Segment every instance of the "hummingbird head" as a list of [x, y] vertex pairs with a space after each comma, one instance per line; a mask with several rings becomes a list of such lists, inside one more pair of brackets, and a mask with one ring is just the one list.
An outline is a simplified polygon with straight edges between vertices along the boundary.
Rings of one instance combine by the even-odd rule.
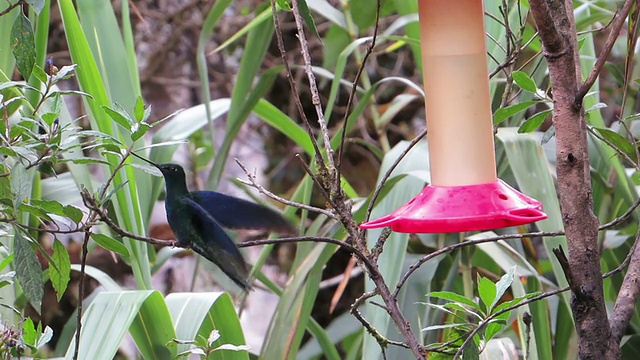
[[140, 159], [152, 165], [158, 169], [162, 174], [166, 182], [167, 190], [170, 188], [174, 191], [171, 192], [188, 192], [186, 184], [186, 175], [183, 167], [177, 164], [170, 163], [162, 164], [158, 164], [136, 154], [131, 151], [131, 154]]

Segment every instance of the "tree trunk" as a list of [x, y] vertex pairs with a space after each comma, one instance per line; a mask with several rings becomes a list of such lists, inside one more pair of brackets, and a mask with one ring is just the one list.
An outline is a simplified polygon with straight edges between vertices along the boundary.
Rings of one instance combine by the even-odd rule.
[[569, 266], [565, 271], [572, 293], [571, 306], [578, 336], [580, 359], [618, 359], [621, 357], [618, 343], [612, 338], [604, 302], [602, 275], [600, 264], [600, 253], [597, 239], [599, 222], [594, 213], [587, 139], [587, 130], [582, 101], [576, 101], [576, 95], [581, 84], [581, 71], [579, 63], [573, 6], [571, 0], [531, 0], [530, 4], [543, 46], [544, 55], [548, 63], [554, 104], [553, 121], [556, 131], [556, 138], [558, 189], [564, 226], [568, 242]]

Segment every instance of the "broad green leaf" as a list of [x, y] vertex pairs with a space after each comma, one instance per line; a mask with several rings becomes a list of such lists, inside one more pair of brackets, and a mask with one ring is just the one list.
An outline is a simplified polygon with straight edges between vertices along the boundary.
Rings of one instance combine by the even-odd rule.
[[489, 279], [484, 277], [478, 276], [478, 293], [480, 298], [486, 309], [486, 314], [490, 313], [490, 308], [491, 304], [495, 302], [496, 295], [497, 293], [496, 289], [496, 285]]
[[341, 27], [346, 30], [349, 30], [348, 22], [344, 13], [332, 5], [326, 0], [307, 0], [307, 4], [311, 10], [323, 17], [332, 23], [337, 25]]
[[126, 258], [130, 256], [128, 249], [120, 242], [106, 235], [98, 233], [91, 233], [91, 238], [102, 247], [106, 249], [117, 253]]
[[104, 110], [112, 119], [126, 130], [129, 131], [134, 123], [134, 121], [124, 109], [120, 105], [116, 103], [111, 107], [104, 106], [102, 107]]
[[[85, 268], [85, 274], [91, 277], [99, 283], [103, 287], [108, 291], [114, 292], [118, 292], [123, 290], [109, 275], [102, 271], [92, 266], [87, 265]], [[72, 264], [70, 268], [74, 271], [79, 272], [81, 271], [81, 264]]]
[[[273, 330], [270, 333], [262, 350], [261, 357], [267, 359], [294, 359], [301, 343], [307, 324], [310, 320], [311, 313], [319, 288], [323, 268], [336, 250], [336, 245], [326, 244], [298, 244], [298, 248], [288, 283], [282, 295], [271, 324]], [[292, 323], [298, 324], [295, 328], [289, 328]]]
[[307, 0], [300, 0], [297, 2], [299, 9], [300, 13], [308, 27], [313, 33], [316, 37], [320, 38], [320, 35], [317, 28], [307, 3]]
[[510, 117], [521, 112], [538, 103], [538, 101], [525, 101], [505, 107], [499, 109], [494, 113], [493, 120], [494, 126], [506, 120]]
[[290, 2], [292, 0], [277, 0], [276, 2], [279, 7], [283, 10], [287, 11], [291, 11], [292, 9]]
[[493, 301], [489, 307], [489, 311], [490, 313], [497, 303], [502, 297], [506, 291], [511, 285], [513, 281], [515, 275], [516, 269], [515, 265], [510, 268], [506, 274], [502, 276], [500, 280], [495, 284], [496, 288], [496, 295]]
[[[59, 0], [58, 5], [61, 13], [66, 36], [73, 63], [78, 64], [76, 72], [80, 89], [92, 95], [93, 99], [84, 99], [92, 130], [107, 134], [122, 143], [126, 142], [126, 139], [105, 113], [103, 106], [110, 106], [114, 101], [122, 104], [128, 111], [133, 112], [133, 104], [139, 93], [139, 84], [132, 82], [136, 77], [127, 61], [131, 57], [123, 57], [124, 46], [115, 46], [122, 43], [121, 33], [113, 30], [118, 28], [111, 3], [103, 0], [78, 1], [78, 9], [82, 12], [83, 24], [81, 25], [73, 3], [69, 0]], [[151, 201], [144, 201], [148, 196], [146, 180], [141, 174], [137, 179], [133, 169], [126, 167], [115, 174], [113, 184], [115, 188], [123, 187], [123, 191], [116, 192], [113, 200], [116, 218], [121, 226], [136, 233], [144, 233], [142, 215], [150, 212], [149, 208], [141, 210], [141, 202], [151, 205]], [[123, 239], [132, 259], [130, 263], [137, 285], [142, 288], [151, 288], [151, 278], [147, 244], [127, 239]], [[114, 168], [118, 164], [120, 157], [106, 154], [107, 159]], [[104, 76], [99, 72], [96, 59], [100, 60], [100, 65], [109, 67]], [[101, 52], [97, 49], [96, 42], [102, 46], [111, 46]], [[111, 167], [104, 166], [103, 170], [110, 176]], [[92, 42], [93, 48], [89, 45], [88, 36], [97, 41]], [[73, 169], [79, 177], [82, 170], [78, 168]], [[107, 23], [115, 24], [109, 29], [104, 28]], [[113, 39], [112, 43], [102, 40], [107, 38]], [[105, 83], [102, 79], [109, 79], [109, 84]], [[113, 98], [109, 98], [107, 87], [109, 85], [109, 93]], [[142, 193], [139, 189], [145, 189]]]
[[[494, 321], [491, 321], [490, 323], [485, 326], [484, 335], [484, 340], [487, 341], [491, 340], [494, 336], [498, 334], [501, 330], [505, 328], [505, 324]], [[508, 312], [507, 315], [509, 315]]]
[[[158, 291], [141, 290], [140, 291], [104, 292], [98, 294], [83, 314], [80, 336], [79, 359], [110, 360], [115, 356], [126, 334], [130, 332], [143, 358], [150, 359], [173, 359], [177, 353], [175, 347], [166, 345], [175, 335], [170, 315], [163, 297]], [[72, 359], [75, 342], [75, 338], [69, 346], [65, 358]]]
[[[214, 347], [226, 344], [238, 346], [246, 344], [241, 326], [231, 298], [228, 293], [171, 293], [165, 299], [176, 330], [176, 339], [187, 341], [197, 339], [198, 335], [206, 338], [215, 330], [219, 331], [220, 337], [214, 342]], [[207, 359], [244, 360], [249, 359], [247, 351], [229, 351], [216, 351]], [[192, 347], [187, 344], [177, 345], [177, 352], [188, 351]]]
[[57, 239], [55, 239], [53, 245], [53, 253], [51, 257], [54, 260], [55, 266], [49, 266], [49, 274], [52, 285], [56, 293], [58, 302], [62, 298], [69, 282], [70, 278], [70, 261], [68, 252], [64, 245]]
[[28, 316], [23, 323], [22, 326], [22, 338], [26, 344], [33, 346], [35, 346], [37, 336], [36, 331], [36, 329], [32, 319]]
[[41, 314], [41, 307], [44, 294], [44, 285], [43, 274], [36, 252], [29, 243], [30, 242], [17, 228], [14, 235], [14, 265], [16, 272], [16, 277], [28, 301], [37, 312]]
[[34, 66], [32, 73], [33, 76], [43, 84], [47, 82], [48, 80], [48, 76], [46, 72], [39, 66]]
[[142, 97], [138, 97], [135, 104], [134, 109], [134, 113], [135, 119], [138, 123], [145, 120], [149, 117], [150, 113], [150, 108], [145, 108], [144, 99], [143, 101]]
[[37, 207], [24, 203], [20, 204], [19, 208], [18, 208], [21, 212], [30, 214], [37, 218], [41, 219], [43, 221], [53, 221], [51, 217], [44, 211], [41, 208]]
[[112, 103], [119, 103], [129, 113], [133, 113], [135, 101], [140, 94], [140, 84], [134, 57], [129, 53], [134, 50], [126, 47], [114, 8], [111, 2], [107, 0], [77, 0], [77, 12], [81, 20], [81, 25], [94, 59], [95, 59], [102, 77], [105, 81], [106, 90]]
[[11, 36], [12, 42], [12, 48], [13, 54], [16, 60], [16, 66], [25, 80], [29, 79], [36, 60], [35, 42], [34, 41], [33, 29], [28, 18], [22, 14], [16, 17], [16, 18], [12, 28]]
[[[0, 261], [0, 271], [4, 270], [8, 264], [9, 264], [13, 261], [14, 257], [14, 254], [12, 253], [2, 259], [2, 261]], [[3, 255], [4, 257], [4, 254]]]
[[68, 79], [74, 76], [74, 72], [77, 68], [77, 64], [73, 64], [71, 65], [63, 66], [63, 67], [56, 71], [52, 74], [52, 81], [54, 84], [61, 80]]
[[551, 114], [552, 110], [544, 110], [532, 116], [523, 123], [518, 129], [518, 133], [529, 133], [537, 130], [547, 117], [547, 116]]
[[307, 132], [299, 125], [283, 112], [265, 99], [261, 99], [256, 105], [252, 111], [267, 123], [279, 131], [284, 135], [288, 137], [298, 145], [304, 149], [307, 154], [312, 155], [314, 154], [313, 146]]
[[537, 84], [536, 86], [535, 81], [524, 72], [520, 71], [515, 71], [511, 74], [513, 79], [520, 88], [524, 90], [532, 93], [536, 93], [537, 89]]
[[83, 217], [83, 212], [78, 208], [74, 206], [70, 205], [66, 205], [65, 207], [64, 205], [63, 211], [64, 215], [71, 219], [73, 221], [77, 224], [81, 222]]
[[[211, 97], [208, 70], [208, 62], [206, 56], [206, 49], [216, 24], [226, 11], [227, 7], [231, 4], [232, 0], [221, 0], [215, 2], [209, 11], [205, 19], [200, 33], [198, 38], [198, 42], [196, 52], [196, 61], [200, 83], [201, 94], [203, 99], [206, 120], [212, 130], [213, 118], [211, 111]], [[154, 182], [152, 188], [152, 194], [155, 195], [157, 182]]]
[[[225, 138], [216, 155], [213, 166], [209, 174], [208, 188], [216, 189], [222, 175], [232, 143], [241, 127], [258, 101], [266, 94], [282, 69], [281, 67], [275, 67], [263, 72], [257, 84], [253, 87], [253, 82], [259, 71], [274, 30], [274, 22], [268, 21], [258, 25], [249, 32], [238, 74], [231, 96], [231, 103], [227, 119]], [[270, 8], [264, 11], [270, 12]]]
[[63, 205], [56, 201], [50, 200], [31, 199], [31, 205], [42, 208], [46, 212], [58, 215], [63, 216], [65, 215], [63, 211], [64, 208]]
[[434, 291], [425, 295], [428, 297], [432, 297], [454, 302], [466, 305], [474, 309], [480, 310], [480, 308], [478, 304], [464, 296], [453, 292], [445, 291]]
[[614, 146], [616, 151], [621, 151], [633, 159], [637, 158], [634, 145], [626, 138], [618, 133], [607, 128], [594, 127], [593, 129], [598, 132], [600, 136], [601, 136], [611, 144]]
[[[28, 197], [31, 192], [33, 171], [33, 168], [28, 171], [22, 163], [16, 163], [11, 170], [11, 191], [14, 196], [13, 203], [14, 208], [19, 208], [21, 203]], [[18, 150], [18, 149], [14, 147], [14, 150]]]

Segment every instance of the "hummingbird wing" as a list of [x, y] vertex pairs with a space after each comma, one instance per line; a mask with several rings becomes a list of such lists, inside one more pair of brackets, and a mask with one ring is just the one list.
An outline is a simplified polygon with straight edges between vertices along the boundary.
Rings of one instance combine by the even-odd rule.
[[245, 291], [252, 289], [251, 285], [246, 279], [248, 275], [248, 271], [247, 266], [237, 246], [229, 237], [212, 216], [200, 205], [192, 199], [186, 198], [185, 202], [187, 206], [187, 210], [191, 215], [191, 221], [197, 233], [202, 239], [191, 239], [191, 247], [193, 250], [218, 266], [225, 274]]
[[191, 198], [198, 204], [223, 227], [231, 229], [261, 229], [274, 232], [291, 234], [296, 232], [294, 227], [279, 213], [265, 206], [261, 205], [245, 200], [213, 191], [195, 191], [191, 193]]

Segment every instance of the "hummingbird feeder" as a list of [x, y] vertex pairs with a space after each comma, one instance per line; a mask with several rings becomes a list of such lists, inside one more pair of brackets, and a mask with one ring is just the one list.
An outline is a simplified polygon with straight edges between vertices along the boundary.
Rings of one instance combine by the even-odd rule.
[[423, 74], [427, 120], [429, 155], [432, 182], [410, 201], [389, 215], [361, 224], [362, 229], [390, 227], [395, 231], [409, 233], [435, 233], [486, 230], [527, 224], [547, 218], [540, 202], [517, 191], [498, 178], [496, 172], [493, 128], [488, 77], [484, 23], [484, 12], [482, 0], [419, 0], [419, 11]]

